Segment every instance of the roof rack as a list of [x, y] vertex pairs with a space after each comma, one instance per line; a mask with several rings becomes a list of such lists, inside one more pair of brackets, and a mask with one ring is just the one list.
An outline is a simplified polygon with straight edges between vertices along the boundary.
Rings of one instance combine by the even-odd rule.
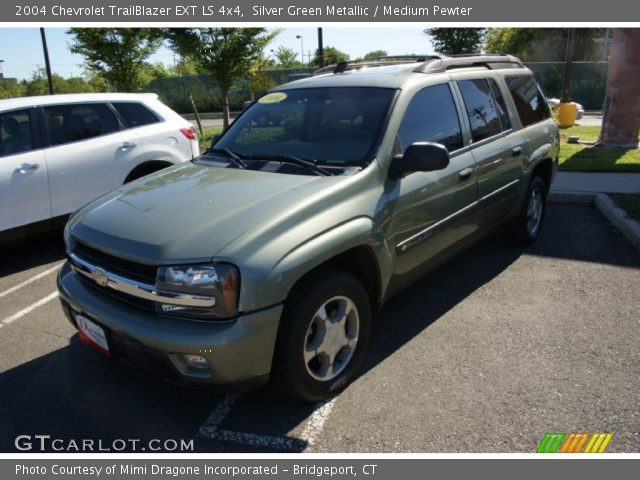
[[345, 62], [341, 62], [323, 67], [313, 72], [313, 76], [329, 73], [335, 74], [353, 70], [357, 70], [363, 68], [377, 67], [415, 63], [423, 63], [432, 60], [442, 58], [436, 55], [398, 55], [396, 56], [388, 56], [357, 60]]
[[525, 68], [524, 64], [517, 58], [511, 55], [493, 54], [458, 54], [449, 56], [427, 55], [407, 55], [379, 57], [371, 59], [342, 62], [324, 67], [313, 72], [313, 76], [330, 73], [335, 74], [366, 68], [415, 63], [422, 63], [412, 71], [418, 73], [441, 73], [451, 69], [460, 68], [480, 67], [493, 70], [508, 68]]
[[449, 70], [458, 68], [481, 67], [491, 70], [509, 68], [525, 68], [524, 64], [517, 58], [511, 55], [491, 54], [459, 54], [430, 60], [425, 62], [414, 70], [414, 72], [421, 73], [441, 73]]

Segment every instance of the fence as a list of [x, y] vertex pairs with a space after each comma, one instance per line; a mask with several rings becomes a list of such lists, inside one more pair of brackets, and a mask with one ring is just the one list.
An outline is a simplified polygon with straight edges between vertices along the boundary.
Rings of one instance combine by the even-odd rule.
[[[207, 75], [192, 75], [194, 76], [175, 77], [155, 79], [145, 87], [144, 91], [157, 93], [163, 102], [180, 113], [190, 113], [192, 109], [188, 97], [190, 93], [199, 111], [204, 112], [221, 111], [220, 91], [212, 77]], [[600, 110], [604, 101], [608, 64], [607, 62], [574, 62], [572, 70], [571, 95], [573, 100], [580, 103], [588, 110]], [[562, 93], [564, 62], [531, 62], [526, 65], [533, 70], [549, 97], [560, 97]], [[315, 68], [310, 67], [268, 70], [266, 74], [274, 86], [311, 75]], [[239, 81], [230, 92], [230, 106], [232, 110], [241, 110], [243, 102], [251, 98], [247, 77]], [[265, 93], [258, 91], [258, 95]]]
[[[571, 99], [583, 105], [586, 110], [601, 110], [604, 101], [608, 68], [608, 62], [574, 62], [572, 66], [571, 85]], [[548, 97], [561, 97], [563, 82], [564, 62], [532, 62], [526, 64], [536, 75]]]
[[[189, 97], [191, 94], [199, 111], [208, 112], [221, 110], [221, 99], [220, 90], [211, 76], [207, 75], [192, 75], [179, 77], [159, 78], [152, 81], [144, 87], [143, 91], [157, 93], [162, 101], [179, 113], [192, 113]], [[311, 75], [315, 68], [307, 68], [277, 69], [265, 71], [270, 83], [274, 86]], [[243, 103], [251, 97], [248, 85], [249, 77], [242, 79], [236, 83], [229, 93], [230, 106], [231, 110], [241, 110]], [[257, 91], [256, 95], [261, 95], [265, 91]]]

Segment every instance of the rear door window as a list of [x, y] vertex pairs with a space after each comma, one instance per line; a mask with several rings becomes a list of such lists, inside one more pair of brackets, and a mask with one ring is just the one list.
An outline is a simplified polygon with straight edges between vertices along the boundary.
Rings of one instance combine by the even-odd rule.
[[0, 114], [0, 157], [13, 155], [29, 151], [34, 149], [29, 109], [11, 111]]
[[472, 79], [468, 80], [459, 80], [458, 84], [464, 100], [466, 110], [470, 125], [473, 141], [477, 142], [501, 133], [502, 127], [499, 114], [487, 79]]
[[462, 148], [463, 144], [463, 139], [458, 115], [449, 84], [442, 84], [424, 88], [415, 94], [408, 105], [402, 123], [398, 132], [398, 138], [402, 152], [411, 144], [417, 142], [431, 142], [443, 144], [450, 152]]
[[503, 131], [511, 129], [511, 124], [508, 111], [506, 105], [504, 98], [500, 89], [498, 85], [494, 79], [487, 79], [493, 96], [498, 113], [501, 125]]
[[128, 128], [134, 128], [159, 122], [160, 120], [157, 115], [144, 105], [140, 103], [132, 102], [116, 102], [118, 103], [111, 103], [118, 112], [125, 122]]
[[532, 75], [519, 75], [517, 76], [509, 76], [505, 77], [505, 81], [512, 96], [523, 126], [527, 126], [544, 120], [550, 117], [550, 112], [546, 100], [539, 87]]
[[117, 118], [108, 105], [103, 103], [87, 104], [56, 105], [43, 107], [46, 125], [48, 129], [50, 142], [52, 146], [83, 140], [105, 135], [119, 131], [120, 127]]

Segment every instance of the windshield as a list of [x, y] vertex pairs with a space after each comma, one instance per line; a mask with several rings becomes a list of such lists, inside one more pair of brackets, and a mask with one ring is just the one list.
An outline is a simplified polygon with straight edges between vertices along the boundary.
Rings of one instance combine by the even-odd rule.
[[215, 149], [227, 149], [244, 158], [256, 158], [262, 156], [293, 156], [323, 164], [347, 165], [362, 164], [371, 160], [379, 141], [380, 133], [394, 93], [394, 89], [356, 87], [335, 87], [285, 90], [270, 93], [262, 97], [231, 125], [229, 129], [215, 144]]

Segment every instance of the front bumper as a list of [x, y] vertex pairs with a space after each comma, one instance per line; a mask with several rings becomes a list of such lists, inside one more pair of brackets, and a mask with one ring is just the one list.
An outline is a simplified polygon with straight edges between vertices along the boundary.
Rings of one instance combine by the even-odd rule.
[[[73, 273], [67, 262], [58, 274], [58, 289], [65, 314], [77, 329], [71, 312], [80, 313], [106, 329], [111, 349], [115, 355], [135, 365], [147, 368], [160, 374], [187, 383], [218, 385], [226, 388], [255, 386], [265, 383], [270, 372], [278, 327], [283, 305], [278, 305], [252, 313], [248, 313], [230, 321], [192, 321], [164, 317], [128, 304], [96, 289]], [[192, 369], [183, 360], [182, 354], [200, 355], [209, 361], [209, 370]]]

